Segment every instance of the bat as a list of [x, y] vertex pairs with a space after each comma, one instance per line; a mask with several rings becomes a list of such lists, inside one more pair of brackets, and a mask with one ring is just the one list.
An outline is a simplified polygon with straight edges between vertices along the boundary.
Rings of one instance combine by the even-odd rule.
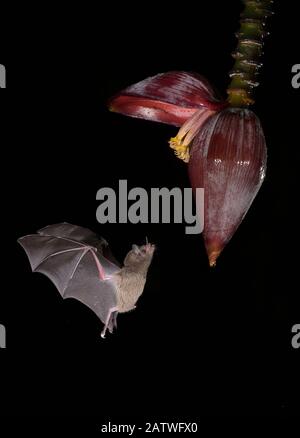
[[117, 326], [117, 313], [124, 313], [136, 309], [136, 304], [144, 289], [148, 270], [152, 260], [155, 249], [155, 245], [147, 242], [143, 246], [132, 245], [132, 249], [127, 253], [122, 267], [113, 256], [106, 240], [86, 228], [68, 223], [60, 223], [43, 227], [35, 234], [27, 235], [18, 239], [18, 243], [22, 246], [28, 257], [33, 272], [40, 272], [47, 276], [54, 284], [63, 298], [74, 298], [80, 301], [94, 311], [104, 325], [101, 335], [104, 339], [107, 328], [111, 334]]

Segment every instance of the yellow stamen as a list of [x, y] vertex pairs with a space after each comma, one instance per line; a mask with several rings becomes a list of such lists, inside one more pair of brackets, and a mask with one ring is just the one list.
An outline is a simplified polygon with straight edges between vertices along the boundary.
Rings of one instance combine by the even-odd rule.
[[177, 136], [170, 139], [169, 144], [171, 148], [175, 150], [175, 154], [178, 158], [183, 160], [184, 162], [188, 163], [189, 159], [189, 144], [185, 144], [185, 143], [179, 135], [177, 135]]
[[169, 144], [171, 148], [175, 150], [175, 155], [180, 159], [187, 163], [189, 162], [190, 156], [190, 147], [194, 138], [203, 124], [206, 119], [215, 112], [206, 108], [201, 108], [196, 111], [194, 115], [184, 123], [178, 132], [177, 136], [170, 139]]

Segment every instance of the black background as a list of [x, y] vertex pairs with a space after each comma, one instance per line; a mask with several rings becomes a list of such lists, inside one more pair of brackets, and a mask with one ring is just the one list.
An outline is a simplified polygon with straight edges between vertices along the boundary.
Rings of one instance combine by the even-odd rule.
[[[296, 257], [298, 216], [299, 114], [299, 91], [291, 87], [291, 66], [299, 62], [297, 20], [289, 2], [277, 2], [275, 15], [269, 22], [270, 36], [265, 47], [264, 63], [254, 109], [260, 118], [266, 135], [269, 156], [267, 177], [254, 203], [238, 231], [221, 256], [216, 269], [209, 269], [201, 236], [186, 236], [183, 225], [98, 224], [95, 215], [97, 190], [105, 186], [117, 189], [119, 179], [128, 179], [128, 187], [189, 187], [186, 165], [175, 158], [166, 141], [177, 132], [173, 127], [128, 118], [107, 112], [106, 102], [109, 97], [128, 85], [160, 72], [175, 70], [198, 71], [224, 92], [228, 81], [227, 73], [233, 64], [229, 53], [235, 48], [235, 36], [241, 7], [240, 2], [198, 2], [175, 6], [149, 3], [119, 5], [114, 3], [96, 8], [83, 4], [63, 10], [60, 5], [34, 11], [30, 21], [21, 20], [32, 12], [19, 10], [13, 26], [5, 27], [4, 36], [7, 43], [0, 60], [7, 67], [7, 90], [1, 92], [7, 140], [2, 146], [2, 218], [4, 222], [3, 271], [0, 298], [0, 322], [7, 328], [7, 349], [1, 351], [2, 379], [1, 410], [10, 415], [94, 415], [99, 424], [105, 419], [129, 421], [133, 418], [197, 419], [205, 415], [268, 415], [286, 416], [297, 412], [299, 397], [296, 386], [299, 352], [291, 347], [291, 326], [300, 322], [298, 269]], [[122, 259], [132, 243], [142, 244], [146, 235], [158, 246], [144, 293], [135, 312], [119, 316], [118, 332], [104, 341], [100, 339], [101, 323], [90, 310], [74, 300], [63, 301], [47, 277], [31, 274], [27, 258], [15, 240], [48, 224], [65, 221], [90, 228], [107, 238], [117, 258]]]

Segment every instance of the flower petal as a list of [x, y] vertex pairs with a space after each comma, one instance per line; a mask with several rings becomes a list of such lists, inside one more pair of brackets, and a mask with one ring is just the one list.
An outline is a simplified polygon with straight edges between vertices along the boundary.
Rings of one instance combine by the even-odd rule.
[[219, 100], [215, 91], [206, 79], [195, 73], [172, 71], [173, 72], [163, 73], [149, 78], [130, 86], [112, 98], [109, 103], [109, 107], [111, 111], [120, 113], [128, 116], [180, 126], [195, 113], [198, 108], [207, 108], [211, 110], [218, 110], [224, 108], [224, 103]]

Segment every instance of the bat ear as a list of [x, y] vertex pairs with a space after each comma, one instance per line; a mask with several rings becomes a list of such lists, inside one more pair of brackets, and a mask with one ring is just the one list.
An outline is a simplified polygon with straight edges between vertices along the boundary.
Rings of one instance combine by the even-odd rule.
[[139, 254], [140, 251], [137, 245], [133, 244], [132, 247], [132, 249], [135, 254]]

